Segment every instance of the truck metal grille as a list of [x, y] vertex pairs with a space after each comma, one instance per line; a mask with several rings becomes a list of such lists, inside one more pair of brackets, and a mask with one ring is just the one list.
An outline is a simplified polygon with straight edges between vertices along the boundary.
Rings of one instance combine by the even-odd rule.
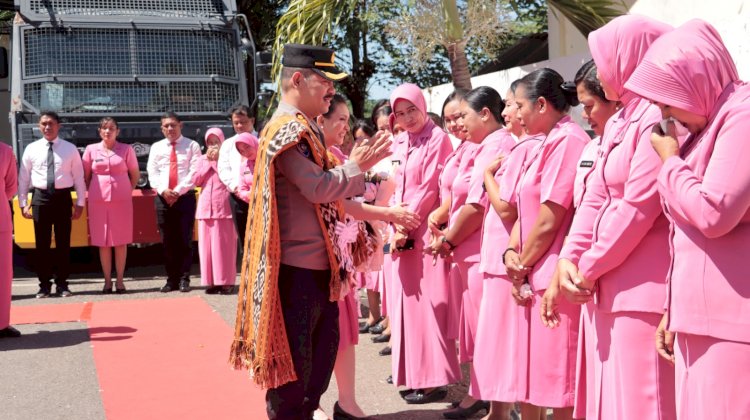
[[30, 104], [39, 109], [51, 109], [66, 113], [105, 113], [109, 114], [134, 113], [162, 113], [169, 110], [179, 113], [224, 113], [230, 108], [238, 103], [240, 96], [239, 85], [219, 82], [182, 82], [178, 81], [162, 82], [116, 82], [99, 81], [89, 82], [30, 83], [26, 85], [26, 98]]
[[209, 76], [214, 75], [237, 79], [236, 55], [234, 51], [234, 41], [231, 33], [222, 31], [162, 29], [110, 28], [67, 28], [63, 30], [47, 27], [24, 30], [24, 74], [26, 78], [52, 76]]
[[25, 7], [22, 12], [39, 15], [76, 16], [103, 16], [118, 15], [172, 17], [205, 17], [222, 16], [233, 11], [229, 10], [227, 1], [220, 0], [86, 0], [27, 0]]

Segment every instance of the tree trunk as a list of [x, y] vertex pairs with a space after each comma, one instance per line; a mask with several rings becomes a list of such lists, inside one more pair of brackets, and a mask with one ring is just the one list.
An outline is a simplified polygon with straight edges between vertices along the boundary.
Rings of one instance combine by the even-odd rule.
[[445, 46], [448, 52], [448, 56], [451, 68], [451, 72], [454, 86], [457, 89], [471, 90], [472, 88], [470, 72], [468, 66], [468, 61], [465, 54], [465, 45], [461, 42], [455, 42]]

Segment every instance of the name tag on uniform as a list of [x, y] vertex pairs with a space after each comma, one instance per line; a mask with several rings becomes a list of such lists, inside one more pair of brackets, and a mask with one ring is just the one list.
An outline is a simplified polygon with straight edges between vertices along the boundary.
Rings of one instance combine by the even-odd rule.
[[98, 162], [102, 162], [105, 160], [103, 159], [96, 159], [93, 161]]
[[589, 160], [584, 160], [586, 161], [581, 161], [579, 167], [588, 168], [593, 167], [594, 162]]
[[252, 171], [247, 170], [242, 173], [245, 175], [252, 173], [250, 172]]

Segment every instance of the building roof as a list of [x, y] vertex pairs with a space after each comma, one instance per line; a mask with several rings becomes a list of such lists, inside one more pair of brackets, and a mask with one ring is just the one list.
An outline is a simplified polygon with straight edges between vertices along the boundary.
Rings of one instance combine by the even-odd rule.
[[478, 69], [473, 76], [481, 75], [542, 61], [549, 59], [548, 37], [547, 32], [536, 34], [528, 35], [521, 38], [516, 43], [500, 52], [496, 58]]

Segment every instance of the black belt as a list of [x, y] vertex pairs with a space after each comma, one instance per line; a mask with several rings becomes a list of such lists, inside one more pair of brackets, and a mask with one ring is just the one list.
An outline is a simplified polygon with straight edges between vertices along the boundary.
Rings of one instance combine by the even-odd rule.
[[65, 193], [69, 194], [74, 191], [74, 187], [60, 188], [55, 188], [55, 190], [51, 193], [50, 193], [45, 189], [33, 187], [30, 192], [33, 193], [47, 194], [51, 195], [52, 194]]

